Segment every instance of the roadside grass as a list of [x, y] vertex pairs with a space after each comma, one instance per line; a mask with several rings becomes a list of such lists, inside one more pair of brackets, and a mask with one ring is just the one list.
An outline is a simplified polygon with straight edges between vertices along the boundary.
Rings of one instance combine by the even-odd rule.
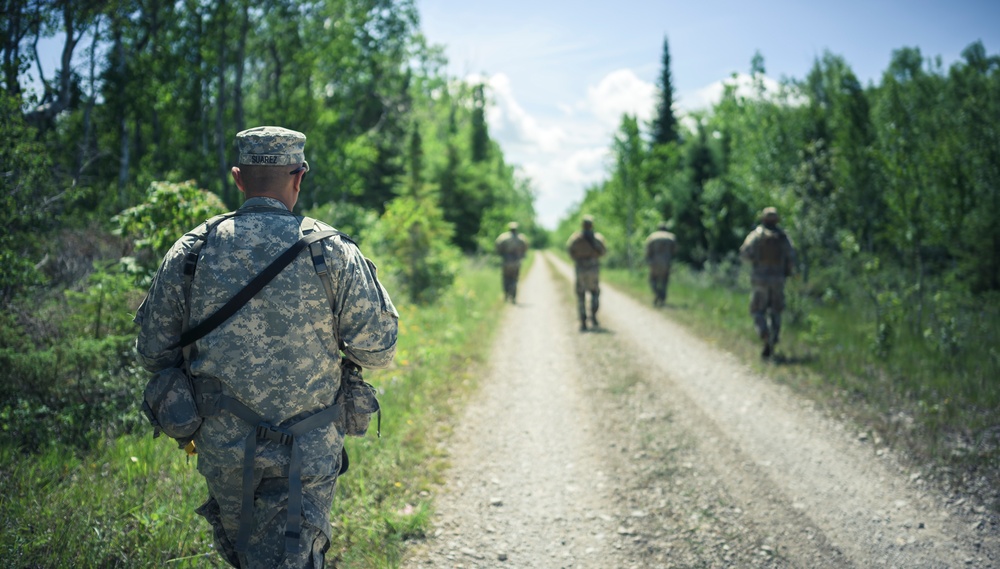
[[[327, 557], [332, 566], [359, 568], [388, 568], [400, 565], [405, 539], [424, 535], [430, 527], [433, 493], [448, 465], [438, 442], [450, 432], [453, 415], [477, 383], [477, 372], [487, 359], [495, 327], [503, 312], [499, 268], [479, 258], [467, 261], [452, 290], [432, 306], [413, 306], [400, 302], [400, 338], [393, 368], [366, 372], [366, 380], [378, 388], [382, 407], [381, 438], [376, 437], [377, 420], [373, 418], [368, 436], [347, 441], [351, 469], [339, 482], [332, 515], [333, 543]], [[193, 512], [208, 496], [195, 464], [167, 438], [152, 439], [148, 431], [104, 439], [87, 451], [55, 445], [26, 452], [0, 439], [0, 568], [227, 567], [213, 550], [210, 526]]]
[[[832, 413], [854, 419], [865, 430], [857, 435], [872, 441], [876, 448], [886, 443], [906, 453], [917, 470], [934, 465], [934, 472], [922, 472], [924, 478], [939, 476], [945, 484], [958, 483], [977, 493], [994, 512], [1000, 509], [997, 495], [987, 490], [1000, 482], [1000, 370], [996, 348], [1000, 333], [1000, 318], [987, 307], [968, 317], [978, 319], [969, 326], [978, 333], [964, 337], [960, 348], [941, 342], [931, 333], [916, 334], [906, 330], [895, 330], [890, 340], [879, 336], [872, 308], [863, 302], [824, 303], [805, 296], [803, 283], [792, 278], [786, 288], [787, 305], [777, 357], [762, 362], [759, 343], [748, 311], [749, 279], [745, 273], [723, 274], [693, 270], [678, 264], [672, 273], [665, 315], [684, 325], [706, 341], [732, 353], [761, 372], [815, 400]], [[645, 270], [602, 269], [602, 278], [638, 300], [653, 304]]]

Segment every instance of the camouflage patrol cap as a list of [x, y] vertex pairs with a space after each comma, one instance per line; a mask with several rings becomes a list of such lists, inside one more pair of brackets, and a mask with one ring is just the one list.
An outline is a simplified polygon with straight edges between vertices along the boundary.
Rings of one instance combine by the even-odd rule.
[[306, 137], [303, 133], [276, 126], [262, 126], [239, 132], [236, 136], [236, 142], [239, 152], [239, 164], [270, 166], [292, 165], [305, 163], [304, 148]]
[[761, 212], [760, 219], [763, 221], [770, 221], [777, 222], [780, 218], [777, 209], [774, 207], [765, 207]]
[[585, 227], [593, 227], [593, 223], [594, 221], [593, 216], [589, 215], [584, 215], [582, 218], [582, 225]]
[[514, 231], [512, 230], [516, 230], [519, 228], [519, 224], [516, 222], [512, 221], [508, 223], [508, 229]]

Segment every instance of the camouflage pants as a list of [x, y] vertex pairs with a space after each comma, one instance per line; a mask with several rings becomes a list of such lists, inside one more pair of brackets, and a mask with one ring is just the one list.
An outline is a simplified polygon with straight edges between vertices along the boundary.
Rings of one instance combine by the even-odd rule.
[[649, 278], [650, 285], [654, 295], [654, 304], [663, 305], [666, 300], [670, 274], [670, 266], [650, 265]]
[[578, 302], [578, 311], [580, 319], [584, 321], [587, 317], [586, 304], [586, 292], [591, 294], [590, 310], [591, 318], [598, 312], [600, 291], [599, 284], [599, 270], [591, 268], [583, 269], [576, 269], [576, 291]]
[[[779, 340], [781, 325], [781, 314], [785, 307], [784, 282], [779, 283], [754, 283], [750, 304], [750, 312], [753, 318], [756, 330], [761, 339], [775, 345]], [[770, 316], [770, 327], [768, 320]]]
[[287, 520], [288, 480], [278, 468], [259, 470], [254, 473], [255, 490], [253, 511], [254, 523], [247, 551], [238, 553], [235, 549], [236, 537], [239, 529], [242, 494], [243, 468], [233, 468], [204, 473], [209, 491], [209, 499], [195, 511], [213, 526], [216, 550], [234, 567], [242, 569], [323, 569], [325, 561], [325, 554], [330, 545], [330, 531], [329, 517], [334, 495], [337, 475], [302, 478], [303, 496], [301, 535], [298, 554], [286, 554], [285, 529]]
[[520, 266], [520, 262], [514, 263], [505, 263], [503, 264], [502, 277], [503, 287], [505, 298], [513, 300], [516, 299], [517, 288]]

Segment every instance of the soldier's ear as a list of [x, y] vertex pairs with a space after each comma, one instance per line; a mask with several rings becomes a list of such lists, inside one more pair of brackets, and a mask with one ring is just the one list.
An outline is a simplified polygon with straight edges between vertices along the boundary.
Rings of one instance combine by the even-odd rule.
[[245, 193], [245, 185], [242, 178], [242, 173], [239, 168], [234, 166], [231, 169], [232, 178], [240, 191]]

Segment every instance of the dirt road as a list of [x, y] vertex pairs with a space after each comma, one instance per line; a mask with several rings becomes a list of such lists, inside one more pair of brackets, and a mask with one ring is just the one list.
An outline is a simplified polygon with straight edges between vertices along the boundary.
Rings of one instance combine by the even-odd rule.
[[507, 308], [493, 352], [490, 370], [446, 446], [452, 463], [448, 483], [436, 498], [435, 534], [411, 547], [403, 567], [614, 568], [709, 567], [1000, 568], [1000, 538], [985, 514], [965, 504], [947, 504], [917, 473], [902, 469], [889, 449], [880, 448], [856, 428], [823, 415], [815, 407], [669, 321], [670, 309], [656, 310], [603, 286], [599, 330], [578, 332], [570, 267], [555, 257], [541, 255], [521, 284], [518, 304]]

